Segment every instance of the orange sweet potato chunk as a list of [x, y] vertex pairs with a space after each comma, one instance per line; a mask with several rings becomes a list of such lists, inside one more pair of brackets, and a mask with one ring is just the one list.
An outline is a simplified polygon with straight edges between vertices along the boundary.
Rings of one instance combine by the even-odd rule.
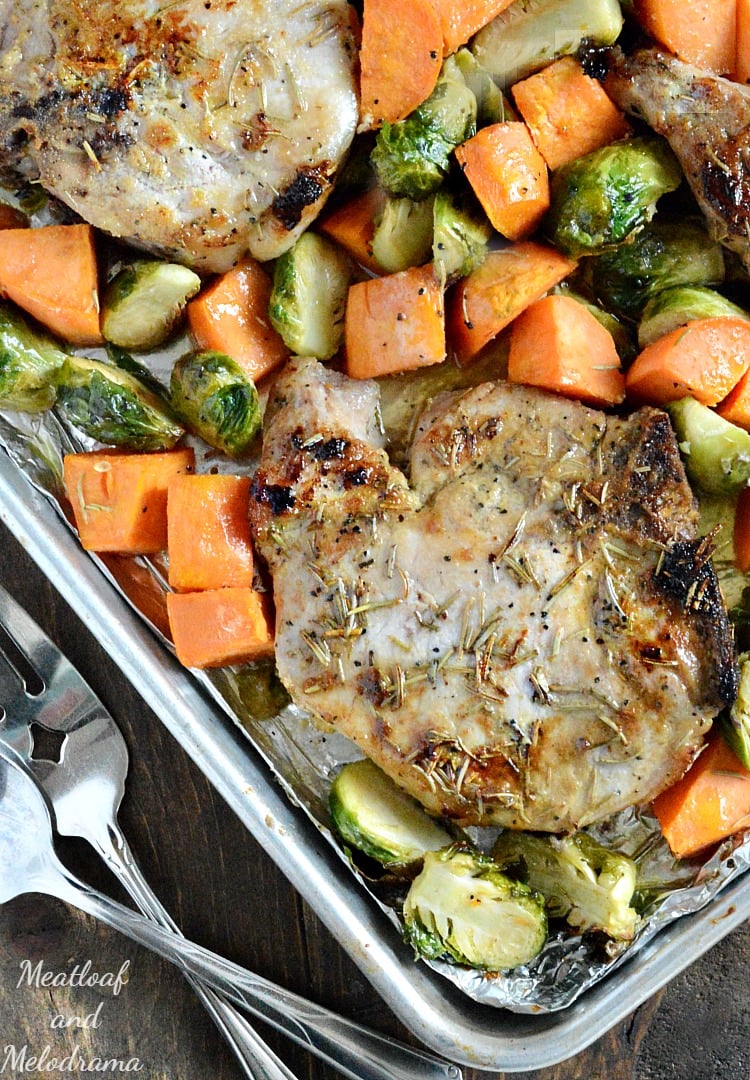
[[461, 364], [468, 363], [527, 307], [570, 274], [578, 264], [549, 245], [524, 241], [489, 253], [482, 264], [450, 289], [447, 298], [446, 320], [448, 341]]
[[250, 534], [249, 510], [250, 504], [250, 476], [215, 475], [176, 476], [170, 485], [166, 507], [166, 524], [168, 528], [168, 549], [170, 557], [170, 585], [180, 593], [200, 589], [221, 589], [229, 585], [253, 585], [253, 551]]
[[627, 396], [635, 403], [662, 406], [690, 394], [702, 404], [712, 407], [724, 401], [750, 368], [750, 321], [732, 316], [720, 316], [694, 319], [657, 339], [640, 352], [628, 370], [626, 378]]
[[274, 653], [274, 640], [268, 601], [265, 595], [247, 587], [231, 587], [186, 593], [171, 593], [166, 596], [170, 628], [177, 656], [183, 665], [194, 668], [218, 667], [272, 657]]
[[430, 365], [441, 362], [446, 356], [443, 288], [436, 279], [431, 265], [415, 267], [378, 278], [372, 278], [350, 286], [345, 319], [346, 374], [354, 378], [373, 378]]
[[736, 0], [634, 0], [634, 11], [639, 24], [657, 41], [681, 59], [698, 67], [724, 76], [735, 69]]
[[374, 273], [381, 273], [382, 269], [372, 254], [372, 242], [375, 231], [375, 220], [385, 201], [385, 193], [380, 188], [372, 188], [353, 197], [324, 216], [319, 223], [319, 230], [334, 240], [359, 264]]
[[253, 582], [253, 556], [248, 515], [249, 507], [250, 478], [236, 475], [180, 475], [169, 484], [167, 506], [169, 573], [169, 584], [178, 591], [186, 591], [234, 586], [251, 586]]
[[653, 809], [672, 852], [678, 858], [687, 858], [739, 831], [750, 826], [750, 774], [718, 733], [712, 733], [705, 749], [682, 778], [655, 799]]
[[579, 400], [596, 408], [621, 404], [625, 396], [625, 381], [615, 343], [610, 333], [585, 306], [573, 298], [562, 294], [552, 294], [537, 300], [518, 316], [512, 324], [508, 362], [508, 381], [533, 386]]
[[289, 357], [289, 351], [268, 318], [268, 309], [272, 286], [271, 278], [265, 269], [254, 259], [247, 257], [230, 270], [213, 278], [187, 306], [187, 319], [191, 334], [198, 348], [222, 352], [228, 355], [254, 380], [258, 380], [282, 364]]
[[68, 343], [77, 346], [90, 346], [102, 343], [99, 320], [98, 272], [93, 228], [86, 224], [53, 225], [30, 229], [25, 227], [0, 229], [0, 294], [7, 297]]
[[536, 145], [551, 170], [628, 135], [631, 129], [623, 113], [608, 96], [600, 83], [586, 74], [578, 60], [571, 56], [565, 56], [555, 61], [539, 72], [515, 84], [512, 93], [517, 108], [530, 130]]
[[363, 124], [368, 127], [379, 127], [384, 123], [394, 123], [404, 118], [430, 96], [439, 76], [443, 53], [443, 36], [440, 20], [431, 0], [364, 0], [360, 57], [360, 110]]
[[63, 462], [64, 482], [82, 545], [86, 550], [125, 554], [152, 554], [165, 550], [167, 546], [167, 489], [173, 478], [194, 469], [194, 451], [190, 448], [180, 448], [169, 451], [153, 453], [133, 453], [98, 451], [66, 455]]
[[483, 128], [456, 149], [455, 155], [476, 195], [495, 229], [510, 240], [520, 240], [529, 236], [539, 225], [550, 204], [549, 176], [546, 162], [535, 145], [528, 127], [523, 121], [503, 121]]

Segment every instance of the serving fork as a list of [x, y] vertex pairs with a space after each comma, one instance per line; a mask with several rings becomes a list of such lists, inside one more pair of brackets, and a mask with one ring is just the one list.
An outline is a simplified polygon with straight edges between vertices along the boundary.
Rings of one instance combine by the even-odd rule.
[[[72, 667], [8, 593], [0, 587], [0, 707], [4, 714], [0, 737], [17, 751], [36, 777], [51, 805], [59, 835], [83, 838], [97, 851], [142, 912], [166, 929], [180, 931], [143, 876], [117, 820], [129, 764], [127, 746], [118, 726]], [[257, 1034], [248, 1020], [213, 990], [191, 975], [186, 977], [234, 1053], [248, 1080], [296, 1080], [293, 1074]], [[35, 756], [35, 732], [60, 735], [52, 757]]]
[[[181, 966], [251, 1080], [294, 1080], [293, 1075], [257, 1035], [249, 1022], [204, 980], [355, 1080], [460, 1080], [460, 1069], [355, 1024], [220, 958], [179, 936], [179, 931], [141, 873], [117, 821], [128, 765], [127, 746], [117, 725], [79, 673], [20, 606], [0, 587], [0, 747], [6, 779], [25, 797], [37, 818], [49, 809], [49, 852], [41, 862], [49, 869], [43, 888], [95, 915]], [[149, 919], [151, 924], [75, 879], [57, 860], [52, 847], [51, 817], [61, 835], [82, 837], [91, 843]], [[57, 735], [59, 744], [49, 758], [36, 753], [35, 742]], [[36, 782], [40, 790], [41, 812], [19, 777]], [[13, 886], [6, 881], [4, 899], [13, 894]], [[9, 812], [4, 800], [0, 814]], [[24, 863], [22, 850], [17, 861]]]

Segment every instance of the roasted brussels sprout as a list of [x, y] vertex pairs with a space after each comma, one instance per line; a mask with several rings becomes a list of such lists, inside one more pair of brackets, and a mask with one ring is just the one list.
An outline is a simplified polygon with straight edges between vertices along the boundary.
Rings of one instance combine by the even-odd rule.
[[253, 382], [233, 359], [223, 353], [212, 351], [197, 351], [186, 354], [175, 363], [170, 377], [170, 400], [172, 408], [187, 429], [210, 445], [233, 457], [241, 456], [248, 448], [260, 430], [262, 418], [258, 394]]
[[23, 213], [29, 216], [40, 214], [48, 208], [50, 201], [49, 196], [39, 183], [33, 179], [23, 180], [19, 178], [19, 182], [14, 192], [15, 200]]
[[90, 437], [104, 444], [142, 451], [170, 449], [184, 434], [184, 428], [174, 417], [163, 399], [131, 374], [108, 363], [70, 355], [57, 373], [57, 404], [63, 415], [74, 425]]
[[503, 10], [476, 35], [471, 44], [472, 51], [481, 64], [491, 73], [501, 87], [505, 88], [543, 67], [560, 56], [575, 53], [584, 42], [599, 45], [610, 45], [616, 40], [623, 26], [623, 14], [618, 0], [516, 0]]
[[28, 412], [39, 412], [51, 407], [56, 397], [55, 375], [68, 357], [41, 328], [34, 327], [10, 304], [0, 301], [0, 408]]
[[375, 228], [371, 243], [372, 254], [381, 268], [388, 273], [394, 273], [426, 262], [431, 255], [433, 235], [433, 199], [429, 198], [417, 202], [407, 198], [397, 198], [387, 197], [381, 212], [376, 219]]
[[449, 280], [467, 275], [484, 261], [493, 230], [484, 212], [467, 198], [462, 199], [444, 190], [437, 193], [434, 200], [433, 217], [432, 256], [436, 271], [441, 280]]
[[327, 237], [312, 232], [302, 234], [293, 246], [276, 261], [269, 305], [269, 318], [289, 349], [298, 355], [308, 355], [325, 361], [335, 354], [342, 341], [346, 299], [352, 275], [352, 265], [347, 255]]
[[736, 492], [750, 481], [750, 433], [723, 418], [714, 410], [700, 403], [689, 395], [669, 404], [667, 408], [678, 439], [688, 478], [704, 490], [718, 494]]
[[355, 848], [389, 868], [408, 866], [422, 859], [426, 851], [434, 851], [451, 845], [453, 839], [440, 824], [428, 815], [418, 803], [400, 788], [368, 758], [343, 765], [332, 785], [330, 795], [330, 809], [335, 828], [345, 843]]
[[720, 284], [724, 278], [725, 266], [721, 245], [710, 238], [701, 219], [689, 218], [680, 221], [658, 217], [636, 234], [630, 242], [592, 259], [590, 268], [592, 287], [597, 297], [604, 306], [621, 317], [637, 319], [649, 299], [667, 288], [690, 284], [713, 285]]
[[554, 171], [550, 185], [550, 207], [545, 218], [544, 229], [556, 246], [570, 256], [595, 255], [624, 243], [652, 218], [659, 197], [677, 188], [682, 180], [681, 170], [666, 141], [656, 136], [648, 135], [621, 140], [582, 156]]
[[467, 85], [476, 98], [477, 112], [476, 123], [478, 128], [491, 124], [516, 118], [516, 112], [491, 75], [479, 62], [468, 48], [460, 48], [455, 55], [455, 60]]
[[746, 652], [739, 655], [738, 660], [740, 671], [740, 677], [737, 697], [728, 714], [724, 715], [720, 721], [722, 734], [733, 750], [744, 767], [750, 770], [750, 653]]
[[110, 363], [131, 375], [149, 389], [158, 397], [163, 399], [165, 395], [165, 386], [146, 365], [134, 357], [126, 350], [107, 341], [106, 346], [107, 359]]
[[417, 954], [429, 958], [449, 957], [471, 967], [492, 971], [512, 968], [530, 961], [538, 954], [546, 941], [547, 923], [543, 899], [523, 883], [512, 881], [491, 858], [467, 846], [456, 845], [445, 850], [425, 853], [423, 869], [411, 885], [404, 904], [405, 935]]
[[188, 300], [199, 291], [201, 280], [191, 269], [179, 264], [143, 259], [121, 268], [103, 292], [101, 325], [104, 338], [123, 349], [146, 350], [155, 348], [163, 343], [174, 330]]
[[454, 58], [450, 56], [444, 63], [436, 86], [429, 98], [405, 119], [393, 124], [384, 124], [377, 136], [371, 159], [381, 185], [390, 195], [420, 200], [434, 193], [441, 185], [449, 169], [451, 154], [455, 147], [476, 132], [476, 99], [468, 87]]
[[616, 940], [632, 940], [639, 918], [631, 903], [636, 886], [636, 866], [631, 858], [606, 848], [588, 834], [582, 833], [567, 837], [539, 836], [530, 833], [504, 831], [493, 848], [493, 857], [507, 871], [512, 866], [518, 866], [523, 872], [523, 880], [545, 897], [548, 915], [563, 918], [577, 930], [599, 930]]
[[662, 336], [694, 319], [727, 316], [750, 319], [750, 314], [715, 290], [702, 285], [680, 285], [660, 291], [648, 300], [642, 312], [638, 329], [638, 344], [643, 349]]

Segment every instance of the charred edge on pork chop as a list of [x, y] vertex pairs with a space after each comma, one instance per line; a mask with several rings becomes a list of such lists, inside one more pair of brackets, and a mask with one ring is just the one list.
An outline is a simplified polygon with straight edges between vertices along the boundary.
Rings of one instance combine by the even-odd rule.
[[667, 416], [647, 407], [624, 419], [536, 390], [499, 382], [437, 396], [420, 416], [411, 449], [409, 482], [389, 461], [377, 423], [378, 394], [374, 383], [353, 381], [310, 360], [294, 359], [280, 376], [266, 424], [262, 459], [252, 487], [251, 518], [257, 543], [274, 579], [277, 668], [297, 705], [345, 734], [431, 811], [459, 821], [562, 832], [605, 818], [625, 806], [648, 801], [682, 774], [700, 750], [713, 718], [734, 696], [737, 676], [732, 634], [710, 560], [711, 541], [697, 538], [697, 511]]
[[[638, 543], [657, 541], [667, 545], [652, 575], [653, 588], [676, 602], [681, 610], [690, 612], [699, 632], [710, 643], [708, 651], [716, 657], [715, 681], [705, 690], [705, 699], [720, 707], [734, 702], [739, 684], [732, 636], [728, 633], [726, 608], [711, 562], [714, 546], [710, 538], [676, 539], [675, 525], [684, 507], [684, 471], [668, 414], [655, 410], [641, 410], [644, 423], [632, 423], [619, 433], [618, 443], [611, 448], [613, 473], [609, 492], [610, 520], [621, 534]], [[588, 516], [602, 520], [598, 509], [589, 505]]]
[[705, 537], [689, 541], [676, 541], [669, 547], [654, 574], [654, 587], [674, 599], [680, 610], [691, 613], [699, 633], [705, 637], [708, 653], [716, 658], [715, 672], [707, 672], [709, 682], [703, 694], [706, 700], [713, 698], [717, 706], [732, 706], [738, 691], [738, 672], [733, 641], [727, 632], [725, 603], [710, 561], [714, 545]]

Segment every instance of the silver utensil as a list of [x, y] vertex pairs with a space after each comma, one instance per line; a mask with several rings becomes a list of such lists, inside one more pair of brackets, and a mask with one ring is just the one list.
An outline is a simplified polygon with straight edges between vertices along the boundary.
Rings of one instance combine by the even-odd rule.
[[434, 1080], [461, 1077], [458, 1069], [364, 1028], [280, 988], [134, 912], [85, 884], [66, 868], [54, 851], [51, 810], [38, 783], [15, 749], [0, 742], [0, 904], [26, 893], [45, 893], [72, 904], [217, 988], [232, 1000], [267, 1019], [352, 1080]]
[[[0, 707], [4, 712], [0, 724], [0, 903], [24, 892], [39, 891], [55, 895], [106, 922], [222, 992], [229, 999], [268, 1022], [352, 1080], [461, 1080], [459, 1068], [360, 1026], [265, 980], [140, 916], [81, 882], [61, 863], [54, 852], [51, 811], [42, 787], [28, 765], [45, 773], [47, 766], [31, 757], [33, 724], [52, 732], [65, 732], [61, 758], [72, 732], [80, 730], [91, 733], [81, 753], [96, 754], [96, 714], [108, 715], [86, 683], [30, 618], [0, 588], [0, 624], [11, 630], [11, 650], [5, 645], [0, 666]], [[60, 795], [63, 815], [69, 822], [77, 818]], [[20, 655], [13, 656], [12, 644], [20, 649]]]
[[[0, 738], [14, 747], [34, 774], [50, 803], [59, 835], [83, 838], [93, 846], [144, 914], [167, 929], [181, 932], [145, 879], [118, 823], [117, 815], [123, 797], [128, 768], [128, 750], [120, 729], [82, 678], [22, 608], [0, 586], [0, 701], [6, 715], [0, 726]], [[185, 975], [235, 1055], [248, 1080], [297, 1080], [238, 1010], [191, 975]], [[64, 737], [51, 758], [34, 756], [35, 728]]]

